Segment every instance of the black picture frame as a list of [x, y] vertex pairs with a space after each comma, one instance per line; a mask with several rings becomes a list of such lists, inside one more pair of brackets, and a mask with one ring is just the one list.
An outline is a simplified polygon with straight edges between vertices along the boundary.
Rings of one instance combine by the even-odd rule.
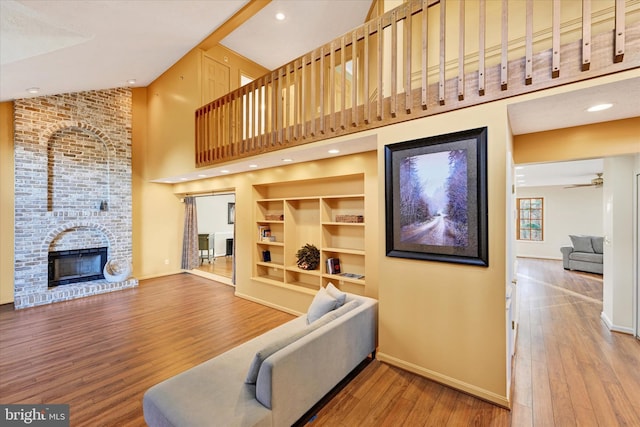
[[402, 142], [385, 146], [386, 236], [386, 256], [432, 261], [456, 263], [488, 267], [488, 207], [487, 184], [487, 128], [483, 127], [442, 135]]
[[228, 202], [228, 224], [234, 224], [235, 220], [235, 203], [230, 202], [229, 204]]

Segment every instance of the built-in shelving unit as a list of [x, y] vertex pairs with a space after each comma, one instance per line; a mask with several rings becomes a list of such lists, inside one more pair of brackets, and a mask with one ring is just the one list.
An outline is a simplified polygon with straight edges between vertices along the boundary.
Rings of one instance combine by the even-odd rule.
[[[256, 240], [254, 258], [254, 280], [262, 283], [283, 287], [300, 292], [314, 294], [321, 286], [325, 286], [330, 282], [345, 291], [365, 295], [365, 250], [364, 193], [353, 194], [266, 198], [256, 198], [255, 205]], [[320, 251], [320, 264], [317, 270], [303, 270], [296, 265], [296, 252], [307, 243], [315, 245]], [[328, 258], [339, 258], [341, 274], [328, 274], [327, 265]], [[270, 192], [263, 187], [258, 189], [258, 195]], [[292, 185], [292, 192], [296, 187]]]

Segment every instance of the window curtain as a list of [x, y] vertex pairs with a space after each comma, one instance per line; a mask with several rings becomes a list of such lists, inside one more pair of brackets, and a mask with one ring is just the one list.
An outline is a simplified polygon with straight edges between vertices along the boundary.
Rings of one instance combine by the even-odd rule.
[[185, 207], [185, 219], [183, 235], [182, 263], [181, 268], [186, 270], [190, 270], [199, 266], [198, 239], [196, 202], [195, 197], [187, 197], [184, 199]]

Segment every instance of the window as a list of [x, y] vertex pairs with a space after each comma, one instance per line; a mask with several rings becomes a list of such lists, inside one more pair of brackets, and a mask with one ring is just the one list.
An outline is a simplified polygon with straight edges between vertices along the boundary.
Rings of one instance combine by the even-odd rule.
[[539, 241], [543, 241], [543, 198], [518, 198], [517, 201], [518, 210], [517, 229], [517, 240]]

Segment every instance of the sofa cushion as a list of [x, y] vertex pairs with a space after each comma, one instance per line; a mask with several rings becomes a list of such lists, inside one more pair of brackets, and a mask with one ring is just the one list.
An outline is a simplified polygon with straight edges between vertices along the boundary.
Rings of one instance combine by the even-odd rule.
[[295, 332], [275, 340], [256, 352], [248, 371], [245, 383], [250, 384], [255, 384], [257, 379], [260, 368], [265, 359], [274, 353], [309, 333], [308, 327]]
[[307, 323], [310, 324], [321, 317], [325, 314], [332, 310], [336, 308], [337, 304], [337, 300], [329, 294], [325, 288], [321, 286], [319, 290], [316, 294], [308, 310], [307, 315]]
[[604, 238], [602, 237], [592, 236], [591, 239], [592, 246], [594, 250], [595, 253], [599, 254], [603, 254], [603, 252]]
[[590, 236], [583, 236], [569, 235], [571, 240], [575, 251], [577, 252], [594, 253], [591, 238]]
[[330, 295], [337, 300], [337, 307], [341, 306], [345, 303], [347, 294], [343, 292], [338, 289], [333, 283], [329, 282], [326, 287], [326, 289], [329, 294]]
[[602, 264], [603, 262], [603, 254], [592, 253], [578, 252], [573, 252], [569, 255], [569, 259], [575, 261], [579, 261], [595, 263]]
[[357, 307], [360, 303], [356, 300], [353, 300], [339, 308], [331, 311], [325, 314], [308, 326], [303, 329], [282, 337], [268, 344], [256, 352], [251, 364], [246, 378], [244, 383], [251, 384], [255, 384], [261, 367], [264, 360], [276, 352], [328, 323], [336, 319], [347, 312]]

